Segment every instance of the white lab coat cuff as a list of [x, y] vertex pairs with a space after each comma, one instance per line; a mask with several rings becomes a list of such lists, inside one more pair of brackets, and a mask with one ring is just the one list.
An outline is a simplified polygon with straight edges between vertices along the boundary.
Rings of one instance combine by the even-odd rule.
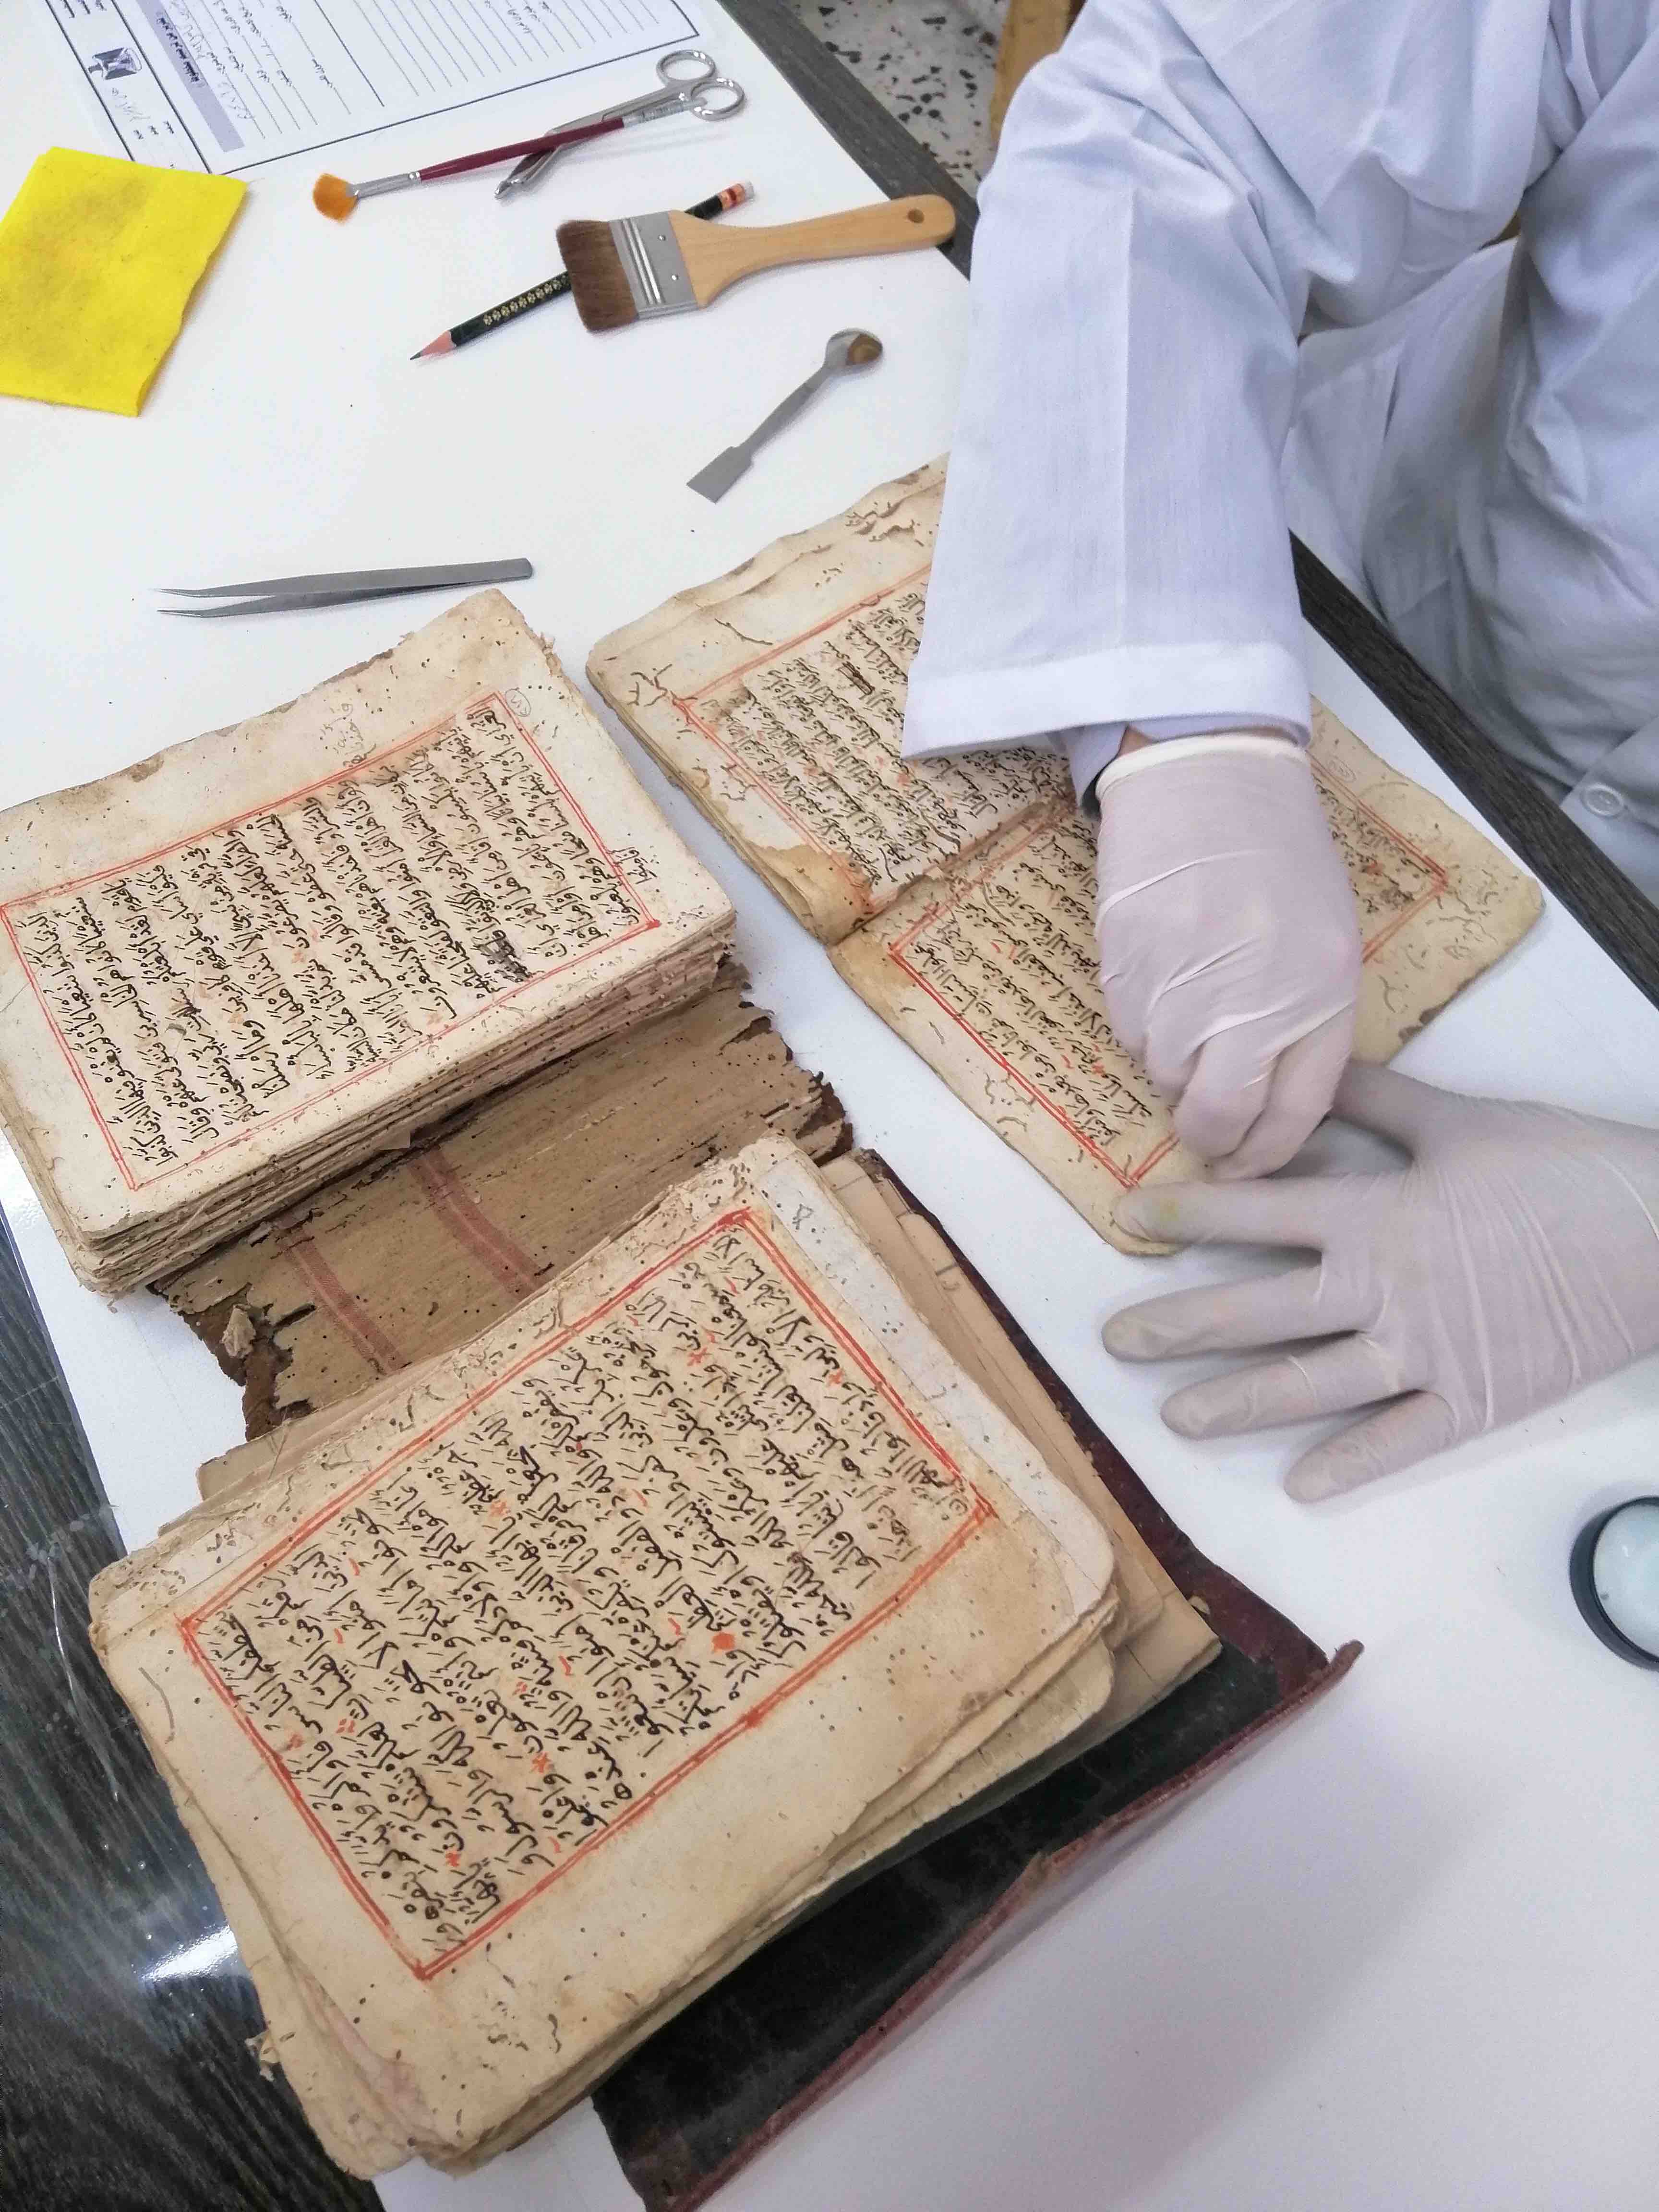
[[907, 759], [1049, 741], [1052, 732], [1090, 724], [1185, 715], [1222, 716], [1237, 726], [1274, 723], [1305, 733], [1310, 722], [1308, 684], [1301, 662], [1281, 645], [1264, 642], [1251, 645], [1203, 644], [1117, 647], [1065, 660], [931, 676], [923, 664], [912, 672], [902, 750]]

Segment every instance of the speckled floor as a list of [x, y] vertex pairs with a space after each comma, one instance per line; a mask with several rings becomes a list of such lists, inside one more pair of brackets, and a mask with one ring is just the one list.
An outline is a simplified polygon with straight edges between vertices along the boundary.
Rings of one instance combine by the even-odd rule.
[[989, 159], [988, 107], [998, 40], [1006, 0], [791, 0], [799, 16], [968, 190], [974, 191]]

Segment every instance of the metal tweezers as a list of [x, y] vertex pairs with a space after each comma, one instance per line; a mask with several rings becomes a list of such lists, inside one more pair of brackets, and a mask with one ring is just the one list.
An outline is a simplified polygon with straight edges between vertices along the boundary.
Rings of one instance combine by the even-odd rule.
[[202, 587], [156, 587], [179, 597], [235, 600], [237, 604], [159, 609], [164, 614], [208, 618], [331, 606], [447, 587], [518, 580], [532, 575], [532, 563], [525, 557], [490, 562], [317, 574]]

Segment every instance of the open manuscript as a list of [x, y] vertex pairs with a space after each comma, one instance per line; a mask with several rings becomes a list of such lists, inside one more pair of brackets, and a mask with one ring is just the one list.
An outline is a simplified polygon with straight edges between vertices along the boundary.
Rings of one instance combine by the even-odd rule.
[[1210, 1654], [1213, 1640], [1131, 1542], [1114, 1547], [1115, 1508], [945, 1251], [852, 1159], [820, 1172], [795, 1146], [769, 1137], [702, 1170], [465, 1342], [282, 1428], [204, 1472], [204, 1504], [94, 1584], [94, 1639], [177, 1797], [258, 1984], [277, 2057], [333, 2155], [362, 2174], [419, 2153], [443, 2166], [473, 2164], [554, 2115], [658, 2024], [821, 1893], [915, 1831], [1120, 1723]]
[[[1118, 1196], [1145, 1181], [1201, 1171], [1177, 1146], [1164, 1105], [1109, 1032], [1097, 987], [1092, 831], [1077, 811], [1061, 762], [1019, 748], [905, 763], [899, 753], [908, 670], [917, 647], [945, 473], [936, 463], [878, 489], [822, 528], [781, 541], [731, 574], [684, 593], [595, 647], [588, 674], [606, 701], [822, 942], [842, 975], [969, 1104], [1115, 1243], [1137, 1249], [1111, 1220]], [[1365, 951], [1357, 1053], [1382, 1061], [1526, 932], [1541, 908], [1538, 888], [1460, 817], [1376, 757], [1322, 705], [1315, 704], [1311, 762], [1326, 811], [1357, 891]]]
[[729, 904], [660, 819], [552, 654], [499, 592], [472, 597], [380, 657], [279, 709], [176, 746], [104, 781], [14, 807], [0, 821], [0, 1116], [79, 1274], [94, 1286], [125, 1290], [179, 1265], [465, 1101], [707, 988], [732, 936]]

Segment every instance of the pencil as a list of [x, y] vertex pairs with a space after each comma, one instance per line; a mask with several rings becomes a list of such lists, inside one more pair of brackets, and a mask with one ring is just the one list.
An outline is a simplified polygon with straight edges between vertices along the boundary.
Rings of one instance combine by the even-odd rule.
[[[451, 327], [410, 357], [413, 360], [436, 356], [462, 347], [569, 291], [571, 281], [568, 272], [562, 270], [501, 304]], [[754, 197], [752, 185], [739, 181], [686, 210], [690, 216], [708, 220], [746, 203]]]

